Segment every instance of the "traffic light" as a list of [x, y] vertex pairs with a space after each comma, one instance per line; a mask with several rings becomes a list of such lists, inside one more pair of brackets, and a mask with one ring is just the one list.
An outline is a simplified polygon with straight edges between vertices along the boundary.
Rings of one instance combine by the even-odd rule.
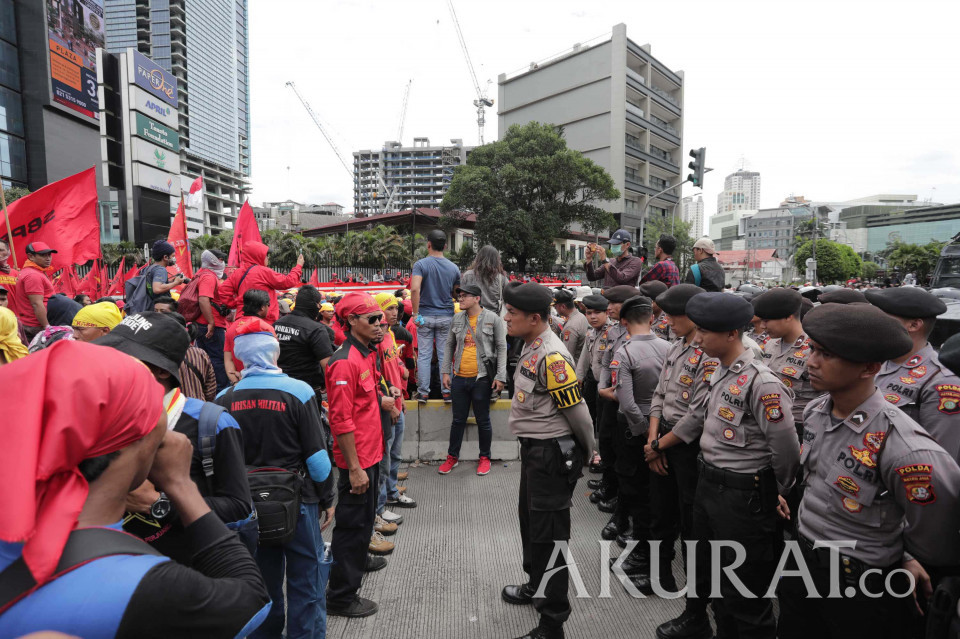
[[688, 165], [692, 172], [687, 178], [693, 186], [702, 188], [705, 165], [705, 146], [700, 148], [691, 150], [689, 154], [693, 159]]

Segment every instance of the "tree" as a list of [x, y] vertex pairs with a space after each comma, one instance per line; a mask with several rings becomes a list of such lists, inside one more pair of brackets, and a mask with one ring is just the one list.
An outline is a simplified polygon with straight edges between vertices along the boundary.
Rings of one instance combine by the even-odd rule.
[[525, 125], [511, 125], [503, 139], [475, 148], [466, 164], [456, 168], [449, 188], [441, 204], [443, 229], [454, 226], [470, 213], [476, 214], [476, 237], [480, 244], [492, 244], [508, 259], [516, 259], [519, 270], [525, 270], [529, 259], [542, 266], [554, 264], [558, 256], [552, 240], [565, 234], [574, 222], [580, 223], [588, 233], [610, 228], [615, 224], [612, 215], [597, 206], [598, 202], [615, 200], [621, 196], [607, 172], [577, 151], [568, 149], [560, 127], [530, 121]]
[[105, 243], [101, 244], [102, 258], [108, 266], [113, 266], [117, 265], [125, 258], [128, 265], [136, 264], [140, 265], [145, 263], [145, 256], [142, 248], [129, 241], [122, 241], [118, 243]]
[[900, 242], [893, 243], [892, 250], [886, 258], [890, 266], [898, 269], [904, 274], [911, 272], [915, 274], [919, 283], [926, 282], [926, 278], [934, 269], [939, 258], [944, 242], [932, 241], [926, 245], [911, 244]]
[[[840, 281], [844, 281], [861, 273], [861, 265], [859, 256], [848, 246], [827, 240], [818, 240], [816, 247], [817, 273], [818, 279], [821, 283], [832, 283]], [[812, 242], [808, 241], [799, 246], [794, 257], [795, 264], [801, 275], [806, 269], [806, 260], [812, 257]]]
[[795, 226], [795, 243], [798, 245], [803, 243], [812, 239], [813, 230], [815, 229], [814, 220], [816, 220], [817, 238], [822, 239], [829, 237], [829, 228], [825, 219], [821, 216], [817, 216], [797, 222]]
[[875, 262], [867, 261], [862, 263], [862, 277], [864, 280], [871, 281], [875, 278], [878, 271], [879, 267]]
[[31, 193], [28, 189], [20, 187], [11, 187], [4, 190], [4, 197], [7, 205], [8, 205], [20, 198], [30, 194]]

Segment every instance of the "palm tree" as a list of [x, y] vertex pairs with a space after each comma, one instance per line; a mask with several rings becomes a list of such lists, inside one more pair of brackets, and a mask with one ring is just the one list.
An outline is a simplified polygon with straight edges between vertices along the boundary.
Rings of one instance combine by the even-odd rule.
[[103, 258], [108, 266], [114, 266], [118, 264], [125, 258], [127, 263], [140, 265], [146, 262], [142, 248], [136, 246], [133, 242], [127, 241], [122, 241], [118, 243], [105, 243], [101, 246]]
[[379, 268], [384, 268], [389, 260], [401, 258], [405, 255], [403, 240], [396, 230], [381, 224], [364, 234], [368, 244], [368, 255], [373, 255]]

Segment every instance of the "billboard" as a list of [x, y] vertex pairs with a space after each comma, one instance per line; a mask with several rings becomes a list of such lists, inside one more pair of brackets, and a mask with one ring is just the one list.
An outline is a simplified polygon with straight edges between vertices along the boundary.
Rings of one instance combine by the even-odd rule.
[[131, 77], [129, 81], [144, 89], [175, 109], [178, 107], [178, 90], [176, 77], [158, 65], [149, 58], [130, 48], [133, 53], [132, 62], [130, 66]]
[[179, 189], [180, 185], [178, 176], [170, 174], [150, 166], [138, 163], [133, 163], [132, 166], [134, 185], [160, 192], [169, 195], [180, 195]]
[[161, 101], [149, 92], [135, 86], [130, 86], [130, 99], [131, 109], [138, 111], [147, 115], [158, 122], [170, 128], [176, 130], [179, 126], [177, 109]]
[[175, 173], [180, 173], [180, 158], [179, 154], [141, 139], [135, 138], [131, 138], [132, 161], [142, 163], [166, 172]]
[[62, 105], [93, 120], [99, 120], [99, 105], [97, 89], [96, 50], [105, 46], [103, 0], [48, 0], [46, 4], [52, 101]]
[[175, 153], [179, 153], [180, 149], [179, 142], [179, 135], [176, 131], [157, 122], [138, 112], [131, 113], [131, 134], [149, 141]]

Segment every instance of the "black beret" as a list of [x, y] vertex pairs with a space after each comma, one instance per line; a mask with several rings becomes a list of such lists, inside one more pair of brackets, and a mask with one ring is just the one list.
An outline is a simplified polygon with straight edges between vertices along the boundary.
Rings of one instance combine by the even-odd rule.
[[574, 292], [568, 289], [559, 289], [554, 293], [553, 298], [554, 302], [559, 303], [572, 303], [575, 299], [576, 296]]
[[803, 299], [800, 293], [792, 289], [776, 288], [757, 296], [754, 305], [755, 313], [759, 318], [773, 320], [786, 318], [799, 312]]
[[689, 300], [694, 296], [706, 292], [702, 288], [692, 284], [679, 284], [668, 289], [664, 292], [657, 296], [656, 301], [662, 310], [668, 314], [677, 316], [686, 314], [686, 306]]
[[664, 282], [657, 280], [652, 280], [639, 285], [640, 294], [650, 298], [651, 300], [655, 300], [659, 295], [666, 291], [668, 287]]
[[831, 303], [847, 304], [854, 303], [865, 303], [868, 301], [862, 292], [852, 289], [842, 288], [844, 289], [837, 290], [822, 294], [818, 299], [822, 304]]
[[799, 313], [801, 321], [806, 314], [806, 313], [813, 309], [815, 306], [813, 302], [808, 298], [804, 298]]
[[931, 318], [946, 312], [946, 304], [932, 294], [920, 288], [914, 287], [894, 287], [885, 289], [869, 289], [864, 294], [868, 302], [889, 314], [905, 318]]
[[533, 283], [512, 282], [503, 289], [503, 296], [506, 303], [521, 311], [544, 313], [549, 307], [554, 298], [549, 288]]
[[686, 304], [686, 316], [699, 327], [705, 330], [717, 332], [735, 330], [745, 327], [752, 319], [754, 315], [753, 305], [741, 296], [718, 292], [706, 292], [691, 298]]
[[812, 301], [818, 301], [818, 297], [822, 292], [820, 288], [813, 286], [806, 286], [799, 289], [800, 294], [805, 298], [809, 299]]
[[876, 307], [864, 304], [823, 304], [809, 311], [802, 320], [803, 331], [815, 342], [838, 357], [854, 362], [882, 362], [900, 357], [910, 352], [914, 345], [906, 330], [899, 322]]
[[472, 296], [481, 297], [481, 290], [479, 286], [474, 284], [460, 284], [455, 288], [456, 292], [462, 292]]
[[639, 294], [639, 290], [637, 288], [625, 285], [620, 285], [608, 288], [603, 291], [602, 295], [611, 302], [616, 303], [624, 303], [626, 300]]
[[652, 311], [652, 303], [649, 297], [641, 295], [637, 295], [632, 297], [623, 303], [620, 311], [620, 315], [622, 318], [628, 310], [637, 308], [649, 311]]
[[939, 354], [939, 361], [956, 375], [960, 375], [960, 334], [955, 334], [945, 341], [942, 345]]
[[609, 300], [601, 295], [590, 295], [583, 298], [582, 302], [587, 309], [600, 311], [604, 311], [608, 308]]

